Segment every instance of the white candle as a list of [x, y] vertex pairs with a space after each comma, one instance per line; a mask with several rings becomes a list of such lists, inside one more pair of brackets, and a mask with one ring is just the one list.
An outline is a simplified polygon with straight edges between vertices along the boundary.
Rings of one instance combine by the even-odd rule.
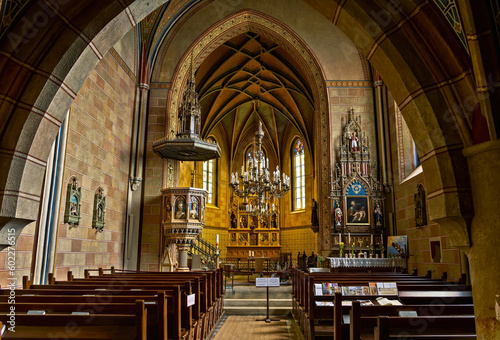
[[351, 243], [350, 232], [349, 234], [348, 232], [348, 240], [349, 246]]
[[249, 249], [249, 257], [251, 257], [251, 251]]
[[371, 236], [371, 243], [373, 246], [373, 233]]
[[216, 234], [216, 244], [218, 247], [219, 241], [219, 234]]

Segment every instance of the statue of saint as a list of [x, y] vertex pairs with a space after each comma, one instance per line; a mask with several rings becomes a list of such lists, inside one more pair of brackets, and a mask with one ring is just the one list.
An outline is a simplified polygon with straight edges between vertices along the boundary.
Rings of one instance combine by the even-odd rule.
[[355, 131], [353, 131], [350, 136], [349, 138], [351, 142], [351, 152], [357, 152], [359, 150], [358, 145], [358, 137], [356, 135]]
[[335, 211], [335, 216], [336, 226], [341, 226], [342, 222], [342, 217], [343, 215], [342, 210], [341, 210], [339, 205], [337, 205], [337, 206], [334, 211]]
[[312, 208], [311, 225], [314, 226], [319, 226], [318, 214], [317, 209], [317, 203], [313, 197], [312, 202]]
[[236, 223], [237, 223], [235, 214], [232, 212], [230, 216], [230, 220], [231, 226], [232, 229], [236, 229], [237, 227]]
[[191, 209], [189, 213], [189, 218], [192, 219], [198, 219], [198, 206], [197, 202], [192, 202], [191, 205]]
[[185, 219], [186, 215], [184, 201], [181, 199], [179, 199], [176, 203], [175, 219]]

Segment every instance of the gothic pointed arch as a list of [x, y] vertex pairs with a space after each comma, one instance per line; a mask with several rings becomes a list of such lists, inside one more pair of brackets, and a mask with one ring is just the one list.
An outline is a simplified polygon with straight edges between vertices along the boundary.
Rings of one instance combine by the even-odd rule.
[[[198, 37], [184, 53], [173, 74], [171, 86], [167, 100], [167, 108], [169, 125], [165, 131], [175, 130], [178, 103], [180, 102], [188, 66], [192, 56], [193, 68], [197, 69], [211, 53], [224, 43], [247, 32], [277, 43], [285, 50], [300, 69], [300, 75], [310, 89], [311, 103], [315, 119], [309, 130], [304, 128], [305, 124], [302, 117], [288, 116], [296, 128], [303, 135], [313, 152], [312, 159], [314, 160], [314, 154], [327, 156], [320, 157], [321, 163], [316, 165], [318, 193], [319, 198], [329, 195], [325, 190], [329, 183], [330, 153], [330, 145], [328, 141], [330, 124], [327, 105], [328, 101], [325, 86], [325, 80], [322, 69], [314, 54], [301, 37], [297, 35], [288, 27], [274, 18], [255, 10], [242, 10], [227, 17], [215, 24]], [[321, 229], [321, 248], [326, 249], [330, 241], [329, 230], [330, 218], [328, 210], [330, 206], [326, 200], [320, 200], [319, 215]], [[272, 131], [271, 121], [264, 121], [264, 132]], [[209, 134], [211, 129], [203, 122], [202, 135]], [[279, 155], [279, 145], [274, 144], [277, 155]], [[207, 118], [202, 112], [202, 121], [206, 122]], [[243, 133], [249, 126], [244, 125]]]

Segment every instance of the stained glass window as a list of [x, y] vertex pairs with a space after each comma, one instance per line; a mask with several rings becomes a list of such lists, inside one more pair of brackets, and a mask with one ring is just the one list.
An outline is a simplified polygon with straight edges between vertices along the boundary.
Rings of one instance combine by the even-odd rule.
[[293, 150], [293, 170], [292, 168], [294, 174], [293, 179], [293, 190], [294, 210], [301, 210], [305, 209], [305, 171], [304, 150], [304, 146], [302, 141], [299, 139], [294, 143]]
[[207, 199], [207, 203], [210, 204], [216, 205], [216, 190], [213, 189], [217, 187], [216, 161], [213, 159], [203, 162], [203, 189], [207, 191], [208, 193]]

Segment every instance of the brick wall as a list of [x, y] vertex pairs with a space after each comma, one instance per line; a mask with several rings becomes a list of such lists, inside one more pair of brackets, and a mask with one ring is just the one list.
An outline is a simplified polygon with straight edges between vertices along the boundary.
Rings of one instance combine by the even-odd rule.
[[[126, 208], [131, 137], [131, 125], [133, 118], [135, 83], [112, 55], [108, 53], [95, 68], [85, 82], [71, 108], [63, 186], [56, 260], [56, 279], [65, 279], [67, 270], [71, 270], [76, 275], [83, 276], [83, 269], [100, 267], [107, 268], [114, 266], [120, 268], [123, 264], [122, 254], [126, 216]], [[77, 176], [82, 187], [81, 224], [73, 229], [63, 223], [66, 194], [66, 186], [72, 176]], [[96, 190], [99, 186], [103, 187], [106, 200], [105, 227], [103, 233], [97, 233], [91, 228], [94, 197]]]
[[[441, 229], [439, 224], [433, 222], [428, 218], [427, 225], [421, 228], [416, 228], [415, 217], [415, 210], [414, 195], [417, 191], [417, 185], [421, 184], [426, 187], [425, 180], [423, 172], [410, 174], [400, 174], [401, 164], [405, 158], [405, 153], [412, 153], [413, 151], [409, 146], [413, 144], [408, 142], [409, 135], [403, 136], [403, 140], [398, 137], [396, 126], [397, 123], [395, 106], [391, 106], [389, 112], [393, 176], [394, 180], [395, 207], [397, 235], [407, 235], [409, 244], [408, 246], [410, 255], [409, 262], [409, 269], [417, 268], [420, 276], [426, 274], [427, 270], [433, 270], [432, 274], [434, 278], [440, 278], [443, 272], [447, 272], [449, 280], [458, 280], [461, 274], [460, 255], [459, 250], [450, 246], [448, 236]], [[432, 261], [431, 257], [430, 241], [441, 240], [441, 262], [437, 263]], [[405, 172], [407, 172], [408, 163], [404, 165]]]
[[154, 271], [159, 270], [159, 264], [161, 213], [161, 191], [163, 183], [163, 176], [164, 164], [163, 160], [152, 151], [152, 146], [153, 142], [165, 136], [165, 117], [166, 99], [168, 94], [168, 90], [151, 89], [150, 91], [146, 143], [146, 147], [144, 177], [144, 198], [143, 209], [142, 232], [140, 262], [140, 269], [145, 270]]
[[[17, 239], [17, 243], [11, 248], [6, 248], [4, 251], [0, 252], [0, 285], [5, 288], [8, 284], [15, 283], [19, 288], [22, 284], [22, 276], [30, 276], [31, 264], [32, 264], [34, 237], [36, 225], [35, 222], [27, 225]], [[15, 259], [14, 268], [15, 268], [14, 275], [16, 281], [12, 281], [12, 276], [9, 268], [13, 265], [12, 260], [13, 252], [13, 248], [15, 252], [14, 255]]]

